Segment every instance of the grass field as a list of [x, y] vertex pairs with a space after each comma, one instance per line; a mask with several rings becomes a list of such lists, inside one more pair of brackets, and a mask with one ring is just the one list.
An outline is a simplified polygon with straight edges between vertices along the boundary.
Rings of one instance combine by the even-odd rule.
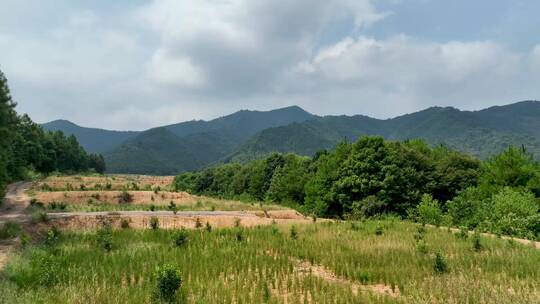
[[[188, 232], [188, 242], [180, 247], [173, 245], [171, 230], [119, 230], [112, 232], [112, 250], [108, 252], [100, 246], [95, 232], [78, 232], [62, 234], [57, 245], [43, 245], [27, 248], [10, 260], [0, 285], [0, 303], [151, 303], [153, 298], [155, 268], [165, 263], [176, 265], [182, 276], [182, 287], [176, 301], [191, 303], [540, 303], [540, 250], [495, 238], [481, 238], [481, 250], [473, 250], [473, 241], [440, 229], [430, 228], [424, 233], [418, 233], [418, 225], [397, 221], [369, 221], [364, 223], [328, 222], [295, 226], [294, 233], [289, 226], [270, 226], [247, 229], [241, 227], [208, 231], [204, 228]], [[448, 272], [438, 273], [434, 270], [435, 252], [443, 253]]]

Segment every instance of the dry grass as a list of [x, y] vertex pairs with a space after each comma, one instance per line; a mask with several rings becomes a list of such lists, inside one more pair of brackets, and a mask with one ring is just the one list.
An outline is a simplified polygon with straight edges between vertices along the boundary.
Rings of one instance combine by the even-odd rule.
[[[91, 189], [102, 188], [106, 190], [118, 190], [133, 189], [135, 184], [140, 190], [147, 190], [159, 188], [164, 190], [169, 188], [174, 179], [174, 176], [158, 176], [136, 175], [102, 175], [80, 176], [75, 175], [73, 176], [51, 176], [37, 183], [34, 189], [37, 190], [49, 189], [53, 191], [63, 191], [69, 189], [80, 190], [82, 185], [84, 189]], [[110, 185], [110, 189], [105, 189], [108, 184]]]

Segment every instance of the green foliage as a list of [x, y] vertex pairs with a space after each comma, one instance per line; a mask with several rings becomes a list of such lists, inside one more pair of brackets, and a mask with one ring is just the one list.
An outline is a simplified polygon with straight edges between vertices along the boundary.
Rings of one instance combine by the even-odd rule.
[[185, 229], [181, 229], [179, 230], [174, 232], [172, 236], [175, 246], [180, 247], [184, 245], [188, 242], [188, 233]]
[[420, 204], [417, 205], [416, 209], [417, 219], [420, 223], [425, 224], [430, 224], [438, 226], [441, 224], [443, 218], [443, 214], [438, 201], [432, 198], [432, 196], [428, 194], [423, 194]]
[[540, 208], [539, 202], [535, 199], [533, 194], [529, 192], [521, 191], [509, 188], [505, 188], [493, 196], [491, 202], [491, 209], [489, 215], [490, 223], [492, 231], [506, 235], [513, 235], [523, 237], [533, 238], [539, 234], [538, 228], [538, 224]]
[[473, 241], [473, 246], [472, 246], [474, 250], [478, 252], [482, 250], [483, 248], [483, 246], [480, 235], [479, 233], [475, 233], [473, 236], [472, 243]]
[[104, 159], [99, 155], [87, 154], [74, 136], [66, 136], [60, 131], [54, 132], [44, 131], [40, 126], [36, 124], [26, 115], [19, 116], [15, 110], [16, 104], [12, 99], [6, 78], [0, 70], [0, 194], [3, 198], [4, 188], [6, 184], [15, 180], [35, 178], [36, 172], [49, 173], [56, 171], [63, 172], [79, 172], [91, 170], [104, 173], [105, 167]]
[[434, 266], [434, 271], [439, 274], [442, 274], [448, 272], [448, 265], [444, 256], [442, 252], [436, 252], [435, 255]]
[[96, 239], [98, 246], [102, 248], [108, 252], [112, 250], [113, 249], [112, 232], [112, 228], [110, 224], [105, 224], [102, 228], [97, 231], [96, 235]]
[[290, 236], [292, 240], [297, 240], [298, 238], [298, 232], [296, 226], [292, 225], [294, 226], [291, 226], [290, 231]]
[[22, 231], [22, 229], [19, 223], [13, 222], [5, 222], [0, 229], [0, 240], [2, 240], [14, 238], [20, 235]]
[[122, 204], [127, 204], [132, 202], [133, 200], [133, 195], [126, 191], [122, 191], [118, 198], [119, 203]]
[[157, 268], [155, 274], [156, 285], [155, 289], [155, 293], [156, 297], [167, 302], [172, 302], [174, 299], [178, 290], [181, 286], [182, 281], [180, 275], [179, 271], [173, 265], [166, 264]]
[[152, 230], [156, 230], [159, 229], [159, 219], [156, 217], [151, 217], [150, 220], [150, 224], [149, 222], [150, 227]]

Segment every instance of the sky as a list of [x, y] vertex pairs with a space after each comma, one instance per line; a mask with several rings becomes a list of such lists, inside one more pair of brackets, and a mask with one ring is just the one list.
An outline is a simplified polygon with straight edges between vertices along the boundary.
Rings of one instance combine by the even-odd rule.
[[39, 123], [57, 119], [67, 119], [83, 126], [122, 130], [137, 130], [195, 119], [211, 119], [243, 109], [267, 110], [296, 104], [315, 115], [361, 114], [379, 118], [388, 118], [434, 106], [449, 106], [470, 110], [540, 98], [540, 1], [476, 0], [197, 0], [104, 0], [84, 1], [62, 0], [0, 0], [5, 8], [0, 11], [0, 68], [6, 75], [19, 112], [27, 113]]

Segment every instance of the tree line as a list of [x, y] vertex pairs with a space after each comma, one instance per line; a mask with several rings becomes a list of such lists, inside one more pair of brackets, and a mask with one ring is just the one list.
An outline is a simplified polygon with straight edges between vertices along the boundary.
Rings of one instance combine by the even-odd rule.
[[81, 172], [93, 170], [102, 174], [105, 170], [105, 162], [101, 155], [87, 153], [79, 144], [74, 136], [65, 136], [61, 131], [53, 132], [46, 131], [33, 121], [26, 115], [19, 115], [16, 111], [16, 104], [12, 98], [5, 75], [0, 70], [0, 194], [2, 194], [6, 184], [13, 181], [28, 178], [37, 173], [44, 173], [61, 172], [65, 173], [76, 172]]
[[294, 207], [306, 214], [316, 216], [348, 218], [366, 218], [390, 214], [438, 225], [450, 225], [533, 238], [537, 238], [540, 230], [539, 201], [540, 193], [540, 165], [526, 150], [513, 147], [483, 162], [466, 154], [451, 150], [443, 146], [431, 147], [421, 140], [410, 140], [402, 142], [385, 141], [382, 137], [362, 137], [354, 143], [342, 142], [333, 150], [317, 152], [313, 157], [274, 153], [262, 159], [243, 164], [232, 163], [215, 166], [201, 171], [184, 173], [177, 176], [174, 182], [175, 190], [225, 198], [271, 202]]

